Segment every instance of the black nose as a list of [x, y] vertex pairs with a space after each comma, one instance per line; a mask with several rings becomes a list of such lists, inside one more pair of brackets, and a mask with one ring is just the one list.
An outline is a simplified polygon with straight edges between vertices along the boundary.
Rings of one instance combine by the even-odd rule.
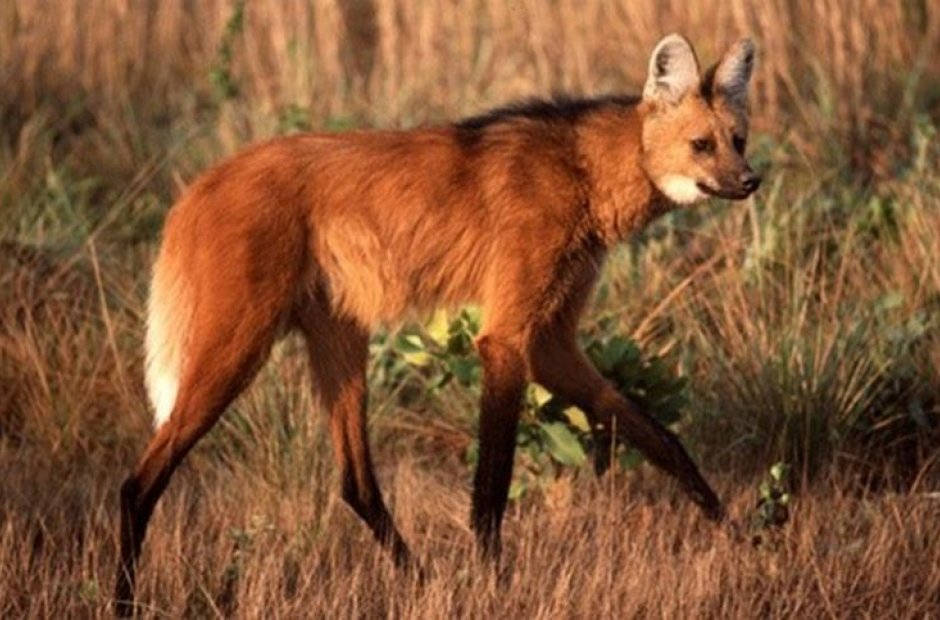
[[749, 193], [752, 193], [757, 190], [761, 183], [762, 179], [760, 175], [754, 172], [749, 170], [742, 175], [741, 180], [742, 187]]

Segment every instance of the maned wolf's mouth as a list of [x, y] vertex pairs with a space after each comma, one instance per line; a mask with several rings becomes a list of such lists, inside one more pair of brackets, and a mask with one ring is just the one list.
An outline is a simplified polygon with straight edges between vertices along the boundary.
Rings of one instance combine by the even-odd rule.
[[714, 188], [702, 182], [697, 182], [696, 185], [702, 192], [710, 196], [731, 200], [741, 200], [747, 198], [756, 191], [760, 184], [760, 180], [758, 179], [754, 182], [748, 183], [743, 185], [739, 188], [734, 189]]

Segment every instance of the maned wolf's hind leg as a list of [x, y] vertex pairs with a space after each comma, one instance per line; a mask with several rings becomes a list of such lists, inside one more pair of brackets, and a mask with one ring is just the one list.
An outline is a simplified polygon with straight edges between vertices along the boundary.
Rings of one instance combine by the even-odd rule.
[[484, 372], [479, 435], [479, 455], [474, 481], [471, 522], [478, 541], [478, 548], [485, 559], [496, 559], [500, 552], [500, 530], [511, 480], [518, 422], [526, 378], [524, 361], [515, 349], [496, 338], [486, 336], [476, 342]]
[[383, 500], [374, 473], [368, 442], [366, 424], [368, 333], [350, 321], [332, 316], [321, 304], [308, 310], [300, 320], [306, 336], [313, 379], [315, 396], [320, 398], [328, 412], [335, 458], [340, 468], [343, 499], [369, 527], [380, 544], [390, 552], [395, 563], [400, 568], [413, 568], [413, 560], [405, 541], [398, 531]]
[[699, 505], [709, 518], [719, 521], [723, 516], [723, 507], [711, 488], [704, 479], [676, 436], [633, 402], [622, 395], [596, 370], [577, 346], [573, 334], [546, 333], [543, 338], [537, 338], [530, 354], [530, 370], [534, 379], [555, 395], [580, 407], [588, 415], [592, 428], [602, 424], [605, 430], [616, 424], [616, 432], [637, 448], [654, 464], [676, 478], [695, 503]]
[[249, 310], [239, 314], [219, 313], [205, 331], [195, 337], [190, 347], [192, 372], [183, 377], [175, 404], [169, 419], [160, 426], [131, 475], [121, 487], [120, 561], [117, 574], [115, 594], [116, 612], [122, 616], [132, 614], [136, 568], [148, 522], [161, 495], [166, 488], [173, 473], [193, 446], [214, 424], [225, 409], [251, 379], [264, 360], [273, 338], [276, 326], [274, 321], [251, 320], [253, 313]]

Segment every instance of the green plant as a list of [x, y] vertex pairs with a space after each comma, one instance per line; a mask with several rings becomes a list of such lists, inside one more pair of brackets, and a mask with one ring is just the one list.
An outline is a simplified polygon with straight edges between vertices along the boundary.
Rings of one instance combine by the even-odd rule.
[[215, 63], [210, 71], [209, 78], [214, 90], [215, 99], [219, 102], [234, 99], [241, 92], [232, 72], [233, 50], [235, 41], [242, 33], [244, 29], [244, 18], [245, 0], [239, 0], [233, 6], [232, 13], [226, 23], [217, 51]]
[[[555, 397], [541, 386], [534, 384], [528, 389], [523, 404], [517, 436], [518, 465], [510, 496], [516, 498], [533, 488], [545, 488], [566, 470], [579, 470], [589, 462], [589, 455], [607, 454], [606, 449], [595, 445], [588, 418], [582, 410]], [[413, 325], [403, 329], [395, 336], [392, 358], [381, 364], [385, 380], [407, 381], [406, 370], [408, 366], [421, 377], [427, 390], [433, 394], [454, 383], [478, 396], [482, 370], [473, 342], [480, 329], [480, 315], [477, 309], [465, 308], [451, 318], [443, 311], [438, 312], [423, 326]], [[687, 380], [672, 373], [664, 359], [643, 354], [635, 342], [622, 336], [582, 335], [585, 352], [601, 373], [623, 393], [636, 401], [665, 425], [677, 423], [688, 400]], [[623, 469], [630, 469], [642, 461], [642, 455], [628, 445], [618, 445], [613, 456]], [[475, 441], [468, 451], [467, 460], [471, 465], [476, 463], [477, 447]], [[395, 363], [395, 357], [405, 364]]]
[[780, 528], [789, 521], [791, 498], [789, 491], [788, 477], [790, 469], [788, 464], [781, 462], [776, 462], [770, 469], [767, 476], [760, 483], [758, 489], [758, 500], [750, 521], [750, 528], [752, 532], [752, 543], [756, 546], [762, 544], [767, 531]]

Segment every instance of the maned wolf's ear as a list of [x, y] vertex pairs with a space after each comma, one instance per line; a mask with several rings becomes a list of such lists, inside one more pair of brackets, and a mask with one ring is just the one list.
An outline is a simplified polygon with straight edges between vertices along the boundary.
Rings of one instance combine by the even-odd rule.
[[755, 52], [755, 47], [751, 39], [743, 39], [732, 46], [717, 64], [709, 73], [706, 83], [706, 90], [710, 91], [713, 96], [720, 97], [733, 106], [743, 109], [747, 103], [747, 87], [753, 71]]
[[643, 100], [664, 102], [672, 104], [676, 103], [687, 93], [700, 86], [699, 64], [689, 41], [677, 34], [671, 34], [659, 41], [650, 58], [648, 77], [643, 92]]

